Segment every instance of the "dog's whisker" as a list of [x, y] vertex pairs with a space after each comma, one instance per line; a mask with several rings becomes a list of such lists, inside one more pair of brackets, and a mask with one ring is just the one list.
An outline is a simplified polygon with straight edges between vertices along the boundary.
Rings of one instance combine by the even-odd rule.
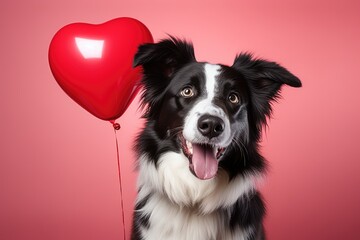
[[241, 140], [233, 139], [232, 138], [232, 142], [235, 143], [235, 147], [236, 145], [242, 154], [243, 156], [244, 154], [243, 160], [244, 158], [244, 166], [246, 166], [246, 157], [248, 154], [248, 153], [247, 149], [245, 145]]
[[184, 127], [180, 126], [178, 127], [177, 127], [170, 129], [167, 130], [167, 136], [169, 137], [173, 137], [180, 133], [183, 129], [183, 128]]

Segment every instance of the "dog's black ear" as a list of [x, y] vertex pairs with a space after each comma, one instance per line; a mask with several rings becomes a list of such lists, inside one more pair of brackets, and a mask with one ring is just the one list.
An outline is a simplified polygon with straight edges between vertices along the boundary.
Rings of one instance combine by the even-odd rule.
[[251, 95], [251, 107], [255, 114], [254, 119], [257, 124], [266, 124], [267, 117], [270, 117], [272, 109], [271, 106], [272, 101], [275, 101], [280, 95], [281, 86], [284, 84], [294, 87], [301, 87], [302, 85], [300, 80], [286, 69], [275, 62], [270, 62], [265, 60], [253, 58], [252, 54], [244, 53], [237, 56], [232, 67], [239, 71], [243, 77], [247, 80]]
[[156, 103], [158, 99], [162, 94], [169, 83], [172, 76], [177, 70], [186, 64], [191, 62], [196, 61], [192, 44], [174, 37], [170, 37], [157, 43], [151, 44], [145, 44], [140, 46], [134, 58], [133, 67], [142, 66], [143, 70], [143, 74], [142, 83], [144, 87], [144, 91], [142, 97], [143, 101], [151, 107]]
[[191, 43], [178, 39], [174, 37], [170, 37], [169, 39], [165, 39], [157, 43], [151, 44], [145, 44], [140, 46], [134, 58], [134, 67], [141, 65], [144, 69], [144, 73], [159, 74], [164, 75], [164, 77], [170, 77], [174, 72], [178, 68], [187, 63], [195, 60], [193, 45]]

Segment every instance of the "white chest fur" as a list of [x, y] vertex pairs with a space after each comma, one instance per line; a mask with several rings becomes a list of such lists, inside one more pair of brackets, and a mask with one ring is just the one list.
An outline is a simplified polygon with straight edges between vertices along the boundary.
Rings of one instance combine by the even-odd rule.
[[243, 229], [239, 228], [232, 231], [226, 226], [224, 224], [228, 215], [215, 212], [204, 215], [194, 212], [190, 209], [180, 208], [166, 201], [162, 200], [157, 197], [153, 197], [145, 207], [143, 210], [144, 212], [151, 211], [149, 222], [150, 222], [150, 227], [141, 229], [142, 236], [147, 240], [197, 240], [201, 239], [208, 240], [246, 240], [251, 233], [251, 229]]
[[151, 212], [149, 220], [150, 224], [149, 228], [142, 229], [142, 236], [146, 239], [157, 239], [162, 240], [169, 239], [178, 240], [205, 239], [212, 240], [223, 239], [224, 232], [228, 232], [221, 225], [223, 218], [219, 213], [214, 212], [210, 214], [203, 215], [195, 212], [189, 208], [177, 206], [162, 197], [156, 196], [152, 196], [144, 207], [143, 209], [144, 213], [149, 213]]
[[225, 223], [228, 222], [231, 213], [220, 209], [224, 209], [228, 208], [235, 203], [238, 198], [252, 190], [255, 186], [255, 175], [246, 177], [240, 176], [229, 182], [227, 174], [220, 169], [216, 177], [209, 180], [200, 180], [191, 174], [188, 161], [184, 155], [180, 153], [169, 152], [162, 155], [159, 160], [157, 168], [151, 162], [146, 159], [140, 159], [139, 192], [137, 202], [148, 197], [145, 205], [140, 209], [140, 213], [149, 217], [149, 227], [141, 229], [142, 236], [148, 240], [193, 240], [218, 240], [247, 239], [247, 235], [251, 234], [251, 229], [243, 229], [239, 228], [231, 231]]

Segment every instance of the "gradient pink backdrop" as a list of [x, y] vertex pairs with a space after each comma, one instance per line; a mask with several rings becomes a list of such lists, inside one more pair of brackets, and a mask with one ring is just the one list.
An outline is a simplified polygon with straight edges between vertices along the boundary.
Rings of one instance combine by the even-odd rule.
[[[360, 150], [359, 144], [360, 124], [360, 81], [359, 77], [360, 57], [360, 1], [348, 1], [314, 0], [298, 1], [277, 0], [265, 1], [235, 1], [226, 0], [197, 2], [193, 0], [174, 1], [104, 0], [71, 0], [49, 1], [2, 0], [0, 10], [0, 82], [1, 129], [0, 137], [0, 240], [38, 240], [121, 239], [122, 231], [120, 200], [118, 184], [114, 133], [110, 124], [92, 116], [67, 97], [54, 80], [48, 66], [47, 56], [48, 46], [53, 35], [63, 26], [73, 22], [101, 23], [113, 18], [125, 16], [136, 18], [147, 25], [156, 40], [166, 37], [167, 33], [192, 40], [199, 60], [231, 64], [235, 54], [241, 51], [250, 51], [259, 56], [278, 61], [302, 79], [304, 87], [300, 89], [283, 88], [283, 98], [275, 107], [274, 115], [263, 141], [263, 153], [269, 160], [271, 167], [267, 178], [261, 188], [266, 199], [268, 210], [266, 228], [269, 240], [278, 239], [360, 239]], [[140, 113], [137, 109], [137, 99], [119, 121], [123, 128], [118, 132], [124, 183], [124, 198], [127, 234], [129, 234], [135, 195], [136, 174], [133, 170], [134, 156], [131, 148], [134, 137], [141, 127]]]

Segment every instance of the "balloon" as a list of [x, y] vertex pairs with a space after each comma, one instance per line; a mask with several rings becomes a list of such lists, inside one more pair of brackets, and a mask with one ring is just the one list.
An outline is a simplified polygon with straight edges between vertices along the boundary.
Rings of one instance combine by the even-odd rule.
[[114, 120], [121, 116], [139, 91], [139, 82], [141, 75], [141, 69], [132, 67], [133, 59], [139, 45], [146, 43], [152, 43], [153, 39], [151, 34], [147, 27], [138, 20], [124, 17], [111, 20], [102, 24], [96, 25], [84, 23], [75, 23], [65, 26], [56, 33], [51, 42], [49, 48], [49, 62], [51, 70], [56, 80], [60, 86], [72, 99], [89, 112], [100, 119], [107, 120]]

